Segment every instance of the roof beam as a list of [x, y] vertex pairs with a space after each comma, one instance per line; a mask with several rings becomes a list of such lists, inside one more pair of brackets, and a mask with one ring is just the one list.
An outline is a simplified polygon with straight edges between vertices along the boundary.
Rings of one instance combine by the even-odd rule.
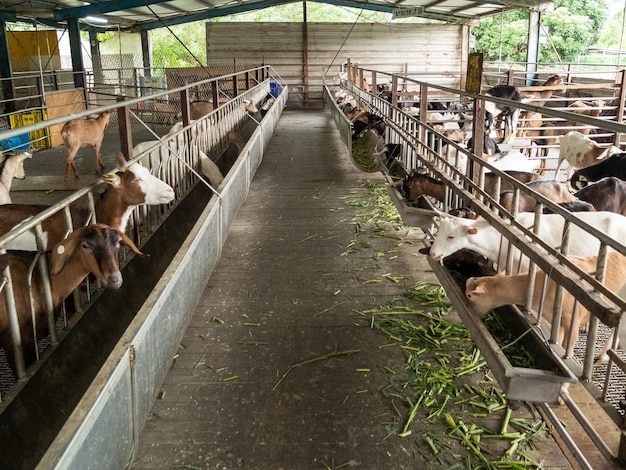
[[15, 13], [0, 11], [0, 20], [6, 22], [17, 22], [17, 18]]
[[199, 21], [250, 11], [291, 3], [301, 0], [260, 0], [260, 1], [249, 3], [243, 3], [234, 7], [216, 8], [199, 13], [189, 15], [166, 18], [160, 20], [140, 23], [130, 29], [131, 31], [136, 32], [144, 30], [149, 30], [169, 26]]
[[55, 11], [54, 18], [59, 21], [74, 18], [81, 18], [97, 14], [109, 13], [129, 9], [146, 6], [152, 4], [157, 4], [166, 2], [170, 0], [124, 0], [120, 1], [110, 0], [109, 1], [93, 3], [85, 6], [71, 8]]

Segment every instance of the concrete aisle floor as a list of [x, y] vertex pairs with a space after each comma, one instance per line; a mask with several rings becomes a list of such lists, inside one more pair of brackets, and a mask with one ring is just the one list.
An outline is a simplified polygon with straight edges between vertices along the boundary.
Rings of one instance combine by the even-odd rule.
[[[390, 380], [382, 367], [402, 369], [406, 360], [400, 349], [384, 347], [390, 339], [370, 328], [368, 318], [355, 312], [383, 306], [418, 281], [437, 281], [422, 255], [417, 254], [423, 235], [421, 230], [402, 227], [393, 235], [359, 239], [361, 227], [353, 222], [359, 201], [368, 196], [365, 180], [383, 181], [381, 175], [362, 173], [353, 166], [328, 111], [284, 111], [247, 198], [231, 228], [220, 261], [206, 287], [147, 423], [140, 434], [133, 469], [310, 469], [353, 468], [379, 470], [432, 468], [411, 440], [387, 435], [384, 423], [395, 420], [394, 409], [378, 389]], [[571, 468], [551, 438], [540, 442], [537, 457], [548, 468]], [[355, 350], [359, 352], [328, 360], [314, 361], [289, 370], [292, 366], [325, 354]]]

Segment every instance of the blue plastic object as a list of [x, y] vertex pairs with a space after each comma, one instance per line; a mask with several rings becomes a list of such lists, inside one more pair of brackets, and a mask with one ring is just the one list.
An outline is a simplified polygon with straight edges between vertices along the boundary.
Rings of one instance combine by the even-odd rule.
[[27, 133], [22, 135], [16, 136], [6, 139], [0, 140], [0, 149], [4, 150], [16, 152], [22, 152], [27, 151], [30, 147], [30, 135]]
[[282, 90], [282, 89], [278, 83], [276, 82], [270, 82], [270, 94], [275, 98], [277, 98], [280, 94]]

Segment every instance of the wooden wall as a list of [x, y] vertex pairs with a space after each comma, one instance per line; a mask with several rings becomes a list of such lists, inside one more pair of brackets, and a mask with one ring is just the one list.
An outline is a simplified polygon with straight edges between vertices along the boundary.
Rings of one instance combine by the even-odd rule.
[[[407, 73], [419, 79], [453, 87], [460, 87], [466, 67], [469, 31], [468, 26], [441, 24], [410, 24], [346, 23], [210, 23], [206, 24], [207, 59], [209, 68], [231, 66], [235, 62], [251, 66], [266, 64], [272, 65], [277, 73], [290, 87], [290, 100], [304, 100], [306, 91], [306, 99], [321, 100], [323, 84], [336, 85], [341, 65], [350, 62], [364, 67], [388, 72]], [[308, 61], [308, 91], [305, 85], [305, 56]]]

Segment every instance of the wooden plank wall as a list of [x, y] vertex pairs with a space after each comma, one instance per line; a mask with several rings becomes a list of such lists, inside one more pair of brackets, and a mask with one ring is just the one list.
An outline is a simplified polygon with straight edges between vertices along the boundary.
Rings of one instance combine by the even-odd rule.
[[[81, 87], [71, 90], [64, 90], [45, 93], [45, 107], [47, 114], [47, 118], [50, 119], [86, 110], [84, 91]], [[63, 124], [58, 124], [49, 128], [50, 142], [51, 147], [55, 147], [63, 144], [63, 140], [60, 134]]]
[[278, 74], [290, 87], [290, 100], [304, 100], [304, 28], [306, 26], [308, 66], [308, 99], [321, 100], [323, 84], [336, 84], [341, 64], [345, 64], [348, 60], [363, 67], [389, 72], [407, 73], [419, 79], [457, 88], [462, 82], [467, 60], [469, 31], [467, 26], [458, 25], [436, 24], [320, 23], [210, 23], [206, 23], [206, 35], [208, 66], [212, 67], [232, 65], [234, 57], [240, 62], [272, 65]]

